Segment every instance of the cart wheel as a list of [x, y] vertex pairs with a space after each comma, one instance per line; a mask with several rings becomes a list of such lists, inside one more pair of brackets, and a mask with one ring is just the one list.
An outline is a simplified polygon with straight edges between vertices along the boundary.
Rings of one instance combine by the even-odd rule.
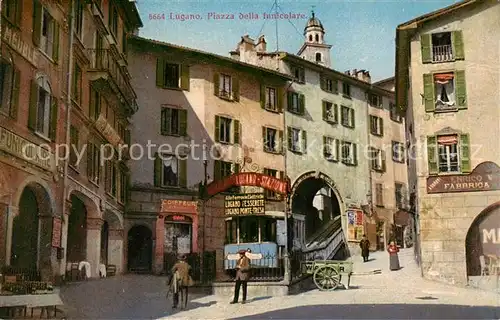
[[315, 271], [313, 276], [313, 280], [315, 284], [320, 290], [325, 291], [330, 291], [335, 290], [338, 286], [340, 282], [340, 276], [338, 272], [333, 267], [329, 266], [324, 266], [319, 268]]

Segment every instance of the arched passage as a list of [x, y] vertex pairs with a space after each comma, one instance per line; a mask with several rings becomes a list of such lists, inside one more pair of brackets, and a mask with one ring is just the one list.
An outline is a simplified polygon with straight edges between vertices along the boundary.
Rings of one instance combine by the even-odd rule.
[[117, 272], [121, 272], [123, 264], [123, 228], [121, 214], [106, 210], [103, 215], [103, 223], [101, 227], [101, 236], [100, 259], [100, 263], [106, 265], [112, 265], [117, 268]]
[[129, 230], [127, 239], [127, 243], [128, 271], [135, 272], [150, 272], [152, 268], [152, 255], [153, 247], [152, 238], [152, 231], [147, 227], [143, 225], [135, 225]]
[[71, 194], [71, 208], [68, 220], [67, 252], [67, 260], [70, 262], [78, 262], [86, 260], [87, 236], [87, 209], [83, 201], [77, 195]]

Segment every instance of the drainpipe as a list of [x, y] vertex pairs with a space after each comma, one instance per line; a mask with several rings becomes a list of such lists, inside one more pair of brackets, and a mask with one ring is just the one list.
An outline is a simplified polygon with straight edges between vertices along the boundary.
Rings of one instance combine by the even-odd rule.
[[[369, 92], [367, 91], [365, 96], [366, 100], [366, 109], [367, 129], [366, 133], [367, 135], [368, 153], [370, 156], [370, 161], [368, 161], [369, 183], [369, 188], [368, 192], [369, 196], [369, 204], [368, 202], [371, 217], [373, 214], [373, 174], [371, 166], [371, 155], [370, 150], [369, 152], [371, 146], [370, 123], [370, 115]], [[363, 219], [364, 226], [364, 231], [366, 234], [366, 219]], [[384, 228], [384, 242], [386, 242], [385, 237], [385, 225]]]

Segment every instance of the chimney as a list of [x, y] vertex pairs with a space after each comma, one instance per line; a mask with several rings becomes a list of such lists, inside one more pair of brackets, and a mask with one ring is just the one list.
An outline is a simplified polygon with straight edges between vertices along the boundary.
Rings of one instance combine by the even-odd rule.
[[371, 84], [371, 77], [369, 71], [364, 71], [363, 74], [364, 81]]
[[258, 38], [257, 44], [255, 45], [257, 53], [258, 52], [266, 52], [267, 49], [265, 37], [266, 36], [262, 35]]
[[248, 34], [244, 34], [246, 35], [242, 36], [240, 43], [238, 47], [238, 51], [241, 53], [249, 51], [254, 51], [254, 40], [250, 38]]

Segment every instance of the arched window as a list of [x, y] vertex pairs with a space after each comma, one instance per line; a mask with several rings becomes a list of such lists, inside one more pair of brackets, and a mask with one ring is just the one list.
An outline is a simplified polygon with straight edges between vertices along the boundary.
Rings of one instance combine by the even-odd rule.
[[322, 61], [322, 57], [321, 53], [317, 52], [315, 56], [316, 58], [316, 62], [320, 62]]
[[312, 35], [309, 35], [309, 40], [311, 43], [313, 39]]
[[316, 42], [319, 42], [319, 35], [317, 34], [316, 33], [315, 38]]
[[36, 101], [36, 105], [30, 105], [29, 116], [31, 129], [33, 129], [44, 136], [54, 139], [55, 137], [55, 128], [57, 119], [53, 119], [56, 114], [56, 110], [55, 99], [52, 95], [50, 84], [46, 76], [39, 76], [36, 81], [31, 90], [36, 90], [35, 92], [31, 92], [31, 97], [37, 97]]
[[12, 101], [12, 92], [14, 88], [14, 66], [13, 59], [11, 53], [7, 50], [2, 50], [2, 53], [0, 57], [0, 110], [6, 113], [10, 113]]

